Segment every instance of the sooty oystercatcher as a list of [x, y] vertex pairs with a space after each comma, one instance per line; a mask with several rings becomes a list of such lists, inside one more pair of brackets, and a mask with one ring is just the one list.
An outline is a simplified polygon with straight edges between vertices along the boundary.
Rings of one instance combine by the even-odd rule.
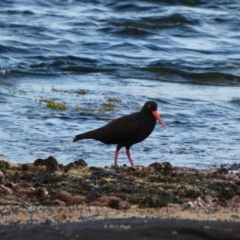
[[140, 142], [147, 138], [152, 132], [156, 124], [156, 119], [164, 128], [164, 124], [157, 111], [157, 103], [153, 101], [147, 101], [139, 112], [131, 113], [133, 114], [123, 116], [112, 121], [104, 126], [97, 129], [80, 134], [75, 136], [73, 142], [85, 139], [93, 139], [102, 142], [106, 144], [117, 144], [114, 161], [114, 166], [117, 166], [117, 160], [119, 152], [122, 147], [126, 147], [126, 154], [130, 163], [133, 168], [134, 166], [130, 153], [130, 147], [135, 144]]

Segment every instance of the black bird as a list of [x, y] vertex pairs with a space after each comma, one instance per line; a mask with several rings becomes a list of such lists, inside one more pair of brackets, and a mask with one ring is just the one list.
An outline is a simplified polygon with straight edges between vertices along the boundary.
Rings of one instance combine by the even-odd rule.
[[112, 121], [104, 126], [97, 129], [80, 134], [75, 136], [73, 142], [85, 139], [93, 139], [102, 142], [106, 144], [117, 144], [114, 161], [114, 166], [117, 166], [117, 160], [119, 152], [122, 147], [126, 147], [126, 154], [130, 163], [133, 168], [134, 166], [130, 153], [130, 147], [135, 144], [140, 142], [147, 138], [152, 132], [156, 124], [156, 118], [163, 128], [164, 124], [157, 111], [157, 103], [153, 101], [147, 101], [139, 112], [133, 113], [129, 115], [123, 116]]

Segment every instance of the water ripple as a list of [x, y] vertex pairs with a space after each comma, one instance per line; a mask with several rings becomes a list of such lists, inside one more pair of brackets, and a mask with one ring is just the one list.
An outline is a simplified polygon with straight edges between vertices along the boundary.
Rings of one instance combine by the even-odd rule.
[[[240, 6], [238, 1], [216, 0], [210, 1], [202, 0], [126, 1], [101, 0], [83, 1], [72, 0], [26, 1], [5, 0], [0, 2], [0, 25], [1, 29], [0, 42], [0, 109], [1, 123], [0, 132], [1, 138], [0, 155], [20, 162], [32, 161], [39, 157], [45, 158], [53, 154], [60, 162], [67, 163], [80, 157], [85, 158], [89, 164], [102, 166], [111, 164], [115, 147], [88, 140], [75, 145], [71, 141], [75, 134], [101, 126], [115, 118], [139, 110], [147, 99], [155, 100], [159, 106], [159, 111], [166, 125], [164, 130], [157, 125], [151, 136], [145, 142], [132, 146], [133, 158], [136, 163], [145, 165], [154, 161], [169, 161], [176, 165], [204, 167], [225, 162], [239, 161], [239, 126], [240, 46]], [[55, 111], [46, 107], [43, 99], [51, 99], [67, 104], [67, 111]], [[104, 112], [99, 110], [106, 104], [108, 98], [118, 98], [115, 110]], [[119, 163], [126, 163], [125, 155], [121, 154]], [[151, 149], [145, 157], [145, 149]], [[88, 110], [75, 111], [81, 107]], [[82, 94], [77, 94], [78, 89]]]

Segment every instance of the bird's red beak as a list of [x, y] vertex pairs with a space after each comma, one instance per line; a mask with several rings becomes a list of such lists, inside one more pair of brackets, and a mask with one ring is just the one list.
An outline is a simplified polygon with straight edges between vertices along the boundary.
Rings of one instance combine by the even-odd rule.
[[153, 116], [155, 117], [162, 126], [163, 128], [164, 126], [164, 124], [157, 111], [152, 111]]

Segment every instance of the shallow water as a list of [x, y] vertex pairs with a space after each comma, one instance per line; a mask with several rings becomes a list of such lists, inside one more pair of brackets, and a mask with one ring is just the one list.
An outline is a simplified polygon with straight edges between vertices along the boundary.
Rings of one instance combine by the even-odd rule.
[[[142, 143], [134, 145], [131, 150], [134, 163], [146, 165], [156, 161], [170, 161], [173, 165], [203, 168], [226, 163], [238, 162], [240, 158], [239, 144], [240, 140], [240, 70], [239, 66], [240, 54], [240, 6], [237, 0], [227, 1], [184, 0], [180, 1], [135, 1], [131, 3], [127, 1], [64, 1], [52, 0], [47, 2], [39, 0], [33, 2], [25, 1], [0, 1], [0, 107], [1, 135], [0, 156], [18, 162], [31, 162], [40, 157], [45, 158], [52, 154], [60, 162], [66, 164], [82, 157], [89, 165], [103, 166], [112, 164], [115, 146], [108, 146], [96, 141], [88, 140], [72, 143], [73, 136], [82, 132], [99, 127], [117, 117], [139, 110], [146, 100], [152, 99], [158, 103], [160, 113], [167, 127], [163, 129], [158, 123], [151, 135]], [[51, 98], [67, 104], [67, 110], [51, 110], [42, 100]], [[114, 102], [116, 109], [112, 111], [98, 111], [110, 98], [118, 98], [121, 102]], [[119, 164], [129, 164], [123, 148], [119, 158]], [[91, 109], [77, 111], [76, 106]], [[76, 90], [84, 90], [87, 94], [78, 94]]]

